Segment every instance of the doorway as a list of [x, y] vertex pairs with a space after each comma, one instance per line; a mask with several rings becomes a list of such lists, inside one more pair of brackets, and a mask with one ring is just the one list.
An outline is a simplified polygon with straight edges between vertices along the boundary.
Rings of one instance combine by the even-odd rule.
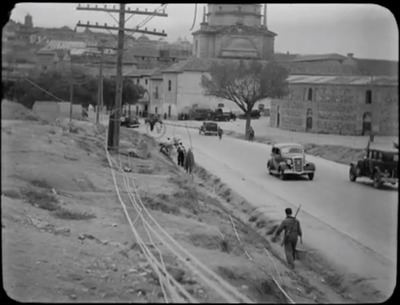
[[280, 111], [279, 106], [277, 106], [277, 112], [276, 123], [276, 127], [279, 127], [280, 125], [280, 114], [279, 109]]
[[362, 131], [362, 135], [370, 134], [372, 129], [372, 117], [370, 112], [365, 112], [363, 115]]
[[312, 128], [312, 109], [310, 108], [308, 108], [306, 114], [306, 132], [311, 130]]

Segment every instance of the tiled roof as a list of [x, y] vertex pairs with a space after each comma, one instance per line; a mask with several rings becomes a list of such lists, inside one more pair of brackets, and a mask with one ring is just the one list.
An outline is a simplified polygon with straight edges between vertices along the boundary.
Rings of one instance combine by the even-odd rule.
[[179, 73], [185, 71], [195, 71], [204, 72], [208, 70], [211, 66], [212, 62], [213, 62], [217, 61], [215, 59], [199, 58], [194, 57], [190, 57], [190, 58], [178, 62], [174, 64], [163, 70], [163, 72], [174, 72]]
[[328, 54], [308, 55], [298, 55], [291, 61], [298, 62], [315, 61], [319, 61], [336, 60], [341, 61], [345, 59], [347, 57], [336, 53], [330, 53], [332, 54]]
[[397, 76], [398, 74], [398, 62], [394, 61], [385, 60], [365, 59], [355, 59], [359, 70], [363, 75], [386, 75]]
[[156, 69], [140, 69], [134, 68], [130, 70], [124, 75], [131, 77], [138, 77], [147, 76], [151, 76]]
[[375, 77], [365, 76], [329, 76], [321, 76], [299, 75], [289, 75], [288, 80], [289, 84], [317, 84], [340, 85], [371, 85], [369, 84], [380, 86], [398, 86], [398, 77], [382, 76]]

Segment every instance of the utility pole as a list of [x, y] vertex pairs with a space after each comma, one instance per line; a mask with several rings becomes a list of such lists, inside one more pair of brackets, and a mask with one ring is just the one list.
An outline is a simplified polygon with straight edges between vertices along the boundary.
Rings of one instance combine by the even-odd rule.
[[125, 28], [125, 14], [140, 15], [159, 16], [168, 17], [164, 10], [158, 13], [155, 9], [152, 13], [146, 9], [143, 11], [137, 10], [125, 9], [125, 4], [121, 2], [119, 9], [114, 6], [108, 9], [106, 4], [103, 8], [96, 5], [94, 7], [78, 5], [77, 9], [82, 10], [103, 11], [109, 13], [119, 13], [118, 27], [108, 26], [105, 23], [103, 26], [96, 23], [95, 25], [88, 23], [83, 25], [79, 20], [77, 27], [112, 30], [118, 30], [117, 62], [116, 67], [116, 90], [115, 103], [109, 118], [108, 141], [108, 149], [111, 150], [118, 151], [119, 145], [120, 118], [121, 114], [122, 96], [122, 70], [123, 56], [124, 36], [125, 32], [131, 32], [162, 36], [167, 36], [164, 30], [162, 32], [158, 32], [154, 29], [153, 31], [148, 31], [146, 27], [143, 31], [137, 25], [135, 29]]

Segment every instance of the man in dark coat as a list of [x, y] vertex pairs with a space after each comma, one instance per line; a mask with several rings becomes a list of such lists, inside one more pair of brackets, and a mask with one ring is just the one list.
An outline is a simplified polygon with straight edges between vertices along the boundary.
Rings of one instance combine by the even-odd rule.
[[292, 215], [292, 208], [285, 208], [286, 218], [282, 222], [276, 231], [271, 241], [276, 241], [277, 237], [278, 237], [282, 230], [284, 230], [284, 236], [283, 243], [285, 251], [287, 262], [290, 268], [294, 270], [294, 263], [296, 252], [296, 247], [298, 236], [302, 237], [302, 231], [300, 226], [300, 222], [294, 217]]
[[191, 148], [189, 148], [185, 156], [184, 165], [184, 167], [187, 173], [191, 173], [194, 166], [194, 156]]
[[177, 148], [178, 155], [177, 158], [178, 166], [182, 166], [183, 168], [184, 164], [185, 154], [185, 149], [182, 143], [179, 143], [178, 147]]

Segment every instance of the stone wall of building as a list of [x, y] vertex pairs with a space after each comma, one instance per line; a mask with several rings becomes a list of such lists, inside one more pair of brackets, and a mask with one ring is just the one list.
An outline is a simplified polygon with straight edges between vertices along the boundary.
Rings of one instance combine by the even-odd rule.
[[[290, 85], [290, 93], [287, 99], [280, 100], [274, 99], [271, 103], [271, 109], [270, 126], [296, 131], [350, 135], [361, 135], [363, 132], [363, 126], [364, 118], [370, 115], [372, 128], [373, 132], [378, 135], [398, 135], [398, 100], [397, 87], [386, 86], [376, 86], [372, 88], [370, 86], [334, 85]], [[366, 103], [366, 94], [367, 90], [371, 90], [371, 104]], [[309, 100], [308, 91], [311, 87], [313, 91], [311, 100]]]

